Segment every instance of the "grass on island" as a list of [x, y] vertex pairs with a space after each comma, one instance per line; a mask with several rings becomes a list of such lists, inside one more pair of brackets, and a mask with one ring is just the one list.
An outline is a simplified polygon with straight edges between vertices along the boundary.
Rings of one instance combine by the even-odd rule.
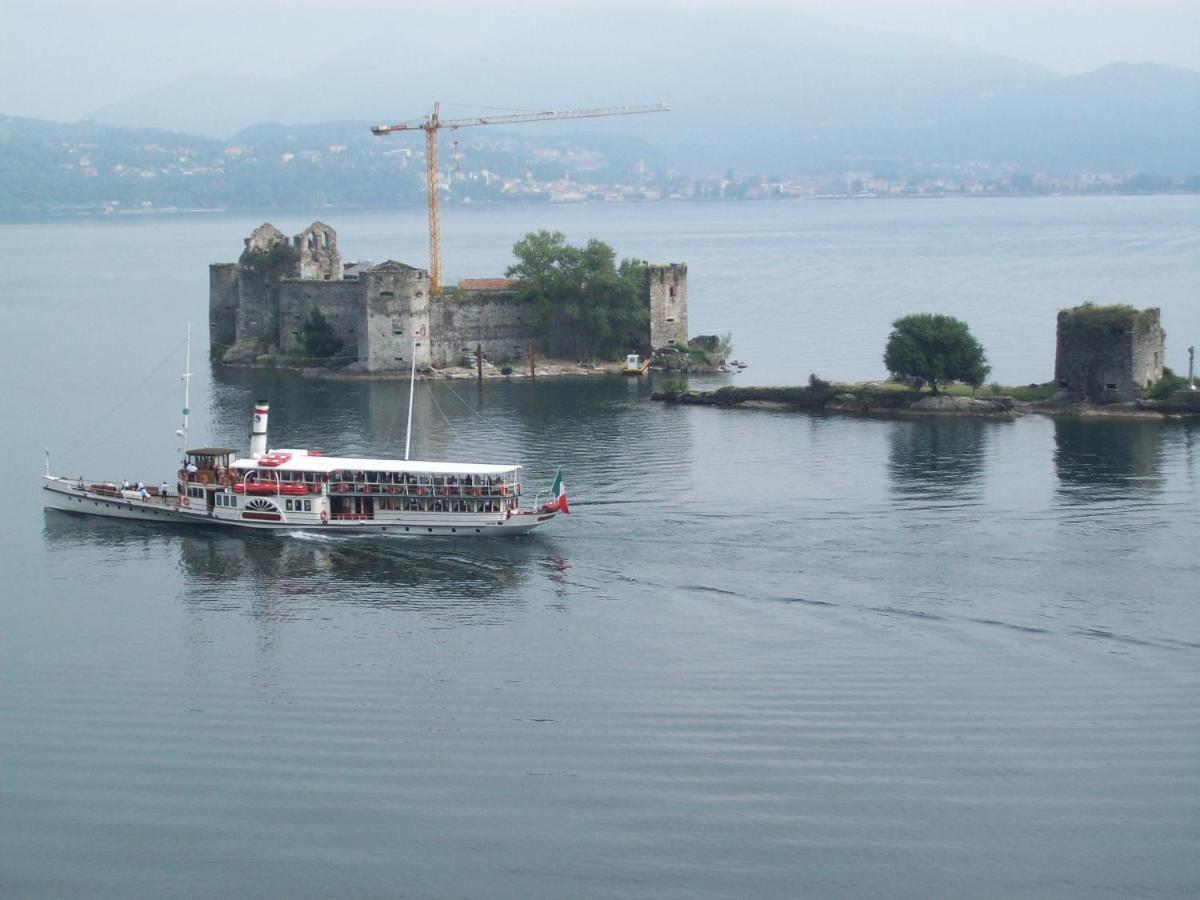
[[[939, 392], [955, 396], [972, 396], [981, 399], [988, 399], [1009, 396], [1019, 402], [1047, 400], [1055, 393], [1056, 387], [1052, 381], [1041, 385], [1034, 384], [1017, 386], [984, 385], [975, 390], [969, 385], [957, 383], [942, 386]], [[834, 387], [839, 390], [854, 391], [868, 388], [872, 390], [909, 392], [915, 390], [910, 386], [896, 381], [880, 381], [865, 384], [861, 383], [853, 384], [835, 383]], [[920, 388], [920, 392], [928, 394], [932, 393], [928, 387]]]

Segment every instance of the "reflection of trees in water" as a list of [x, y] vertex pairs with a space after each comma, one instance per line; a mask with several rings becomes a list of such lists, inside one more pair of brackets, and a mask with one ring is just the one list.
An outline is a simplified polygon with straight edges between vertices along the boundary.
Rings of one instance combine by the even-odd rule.
[[1062, 419], [1055, 422], [1055, 464], [1059, 485], [1058, 494], [1073, 502], [1087, 502], [1131, 495], [1148, 490], [1157, 491], [1161, 486], [1160, 467], [1162, 432], [1163, 426], [1156, 422], [1124, 421], [1094, 421], [1075, 419]]
[[977, 494], [980, 488], [987, 441], [993, 428], [1006, 427], [1007, 423], [996, 423], [972, 419], [968, 420], [918, 421], [894, 421], [890, 433], [889, 470], [893, 491], [902, 497], [913, 499], [924, 497], [962, 499]]

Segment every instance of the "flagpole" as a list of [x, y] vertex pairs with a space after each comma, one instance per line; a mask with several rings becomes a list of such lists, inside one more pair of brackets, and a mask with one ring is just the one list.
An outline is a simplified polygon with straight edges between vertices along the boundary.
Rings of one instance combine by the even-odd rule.
[[405, 457], [406, 462], [409, 459], [414, 396], [415, 390], [416, 362], [416, 351], [417, 345], [414, 333], [412, 361], [410, 380], [410, 392], [406, 430]]

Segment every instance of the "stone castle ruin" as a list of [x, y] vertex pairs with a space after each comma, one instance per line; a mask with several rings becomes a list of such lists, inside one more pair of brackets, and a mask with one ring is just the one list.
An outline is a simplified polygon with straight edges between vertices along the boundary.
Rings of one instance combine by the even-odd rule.
[[[238, 262], [210, 264], [209, 326], [213, 357], [228, 363], [257, 361], [262, 357], [303, 357], [302, 329], [314, 310], [324, 317], [333, 333], [357, 360], [351, 370], [369, 372], [408, 371], [415, 352], [417, 367], [457, 366], [479, 346], [487, 359], [497, 362], [523, 358], [531, 344], [537, 347], [538, 338], [527, 319], [528, 310], [516, 295], [517, 282], [507, 279], [468, 279], [431, 297], [429, 272], [394, 261], [342, 264], [335, 230], [319, 221], [290, 240], [270, 223], [259, 226], [244, 242], [245, 248]], [[644, 300], [650, 314], [645, 343], [652, 350], [687, 341], [687, 264], [647, 264]]]
[[1159, 308], [1140, 310], [1124, 305], [1100, 306], [1086, 304], [1058, 312], [1055, 378], [1058, 386], [1075, 399], [1111, 402], [1134, 400], [1163, 376], [1165, 334], [1160, 322]]

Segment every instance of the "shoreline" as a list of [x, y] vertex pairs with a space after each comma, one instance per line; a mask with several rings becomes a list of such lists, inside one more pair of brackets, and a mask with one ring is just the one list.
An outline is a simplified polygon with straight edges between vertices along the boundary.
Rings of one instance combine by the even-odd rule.
[[[587, 364], [558, 359], [536, 360], [533, 376], [527, 364], [512, 367], [512, 371], [505, 374], [500, 367], [493, 365], [483, 367], [482, 376], [484, 380], [499, 379], [519, 379], [534, 380], [541, 377], [611, 376], [624, 374], [624, 361], [599, 362]], [[217, 362], [221, 368], [232, 370], [248, 370], [285, 372], [300, 377], [319, 380], [376, 381], [410, 381], [410, 371], [358, 372], [318, 367], [291, 366], [284, 364], [232, 363]], [[456, 366], [448, 367], [418, 369], [417, 377], [437, 380], [479, 380], [478, 369]]]
[[1200, 392], [1167, 400], [1142, 400], [1110, 404], [1054, 399], [1020, 401], [1010, 396], [980, 397], [941, 393], [935, 394], [905, 389], [883, 389], [874, 382], [861, 384], [814, 384], [807, 387], [724, 388], [706, 392], [656, 392], [651, 395], [652, 400], [669, 404], [696, 405], [730, 409], [745, 409], [797, 413], [833, 413], [874, 417], [907, 418], [965, 418], [1009, 421], [1031, 414], [1053, 417], [1162, 421], [1200, 419]]
[[[532, 207], [629, 206], [716, 204], [835, 202], [973, 200], [1013, 200], [1119, 198], [1198, 197], [1200, 190], [1181, 189], [1160, 191], [1030, 192], [980, 193], [958, 192], [914, 194], [821, 194], [751, 198], [692, 198], [674, 197], [636, 201], [612, 201], [592, 200], [551, 202], [481, 202], [457, 205], [455, 209], [479, 208], [484, 209]], [[425, 210], [425, 201], [390, 206], [334, 203], [320, 206], [208, 207], [162, 207], [146, 209], [133, 207], [108, 210], [101, 208], [62, 208], [34, 211], [0, 210], [0, 224], [36, 224], [88, 219], [109, 220], [163, 217], [209, 217], [217, 215], [311, 215], [314, 210], [324, 213], [375, 213], [391, 216], [397, 210]]]

